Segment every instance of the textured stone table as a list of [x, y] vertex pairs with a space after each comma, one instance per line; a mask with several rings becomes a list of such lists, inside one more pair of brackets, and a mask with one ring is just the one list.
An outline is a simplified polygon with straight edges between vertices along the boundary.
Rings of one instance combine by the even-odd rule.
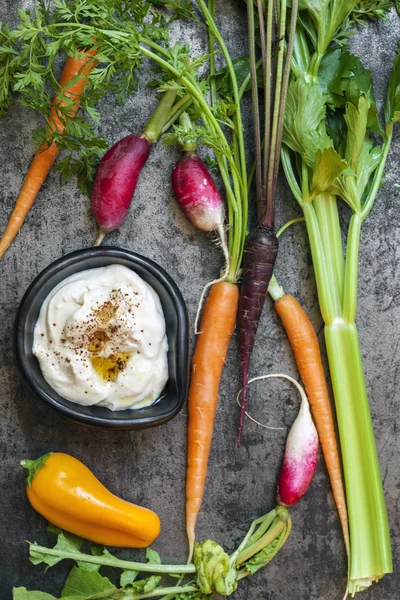
[[[62, 184], [56, 174], [51, 173], [18, 238], [1, 263], [0, 391], [1, 414], [0, 425], [0, 599], [11, 600], [11, 589], [15, 584], [59, 594], [68, 565], [59, 565], [45, 574], [42, 567], [29, 564], [26, 540], [51, 541], [44, 520], [31, 509], [24, 494], [24, 474], [17, 464], [22, 457], [36, 457], [50, 450], [67, 452], [83, 460], [112, 491], [128, 499], [151, 507], [161, 515], [163, 530], [154, 547], [169, 561], [182, 560], [186, 553], [184, 526], [184, 496], [186, 417], [183, 413], [163, 427], [136, 433], [117, 433], [92, 430], [63, 419], [38, 402], [24, 386], [15, 365], [12, 350], [12, 325], [17, 305], [33, 277], [57, 257], [90, 244], [96, 234], [87, 199], [79, 194], [74, 183]], [[400, 540], [399, 521], [400, 463], [399, 458], [399, 415], [400, 251], [400, 181], [398, 177], [400, 131], [390, 154], [387, 182], [363, 230], [358, 320], [369, 393], [391, 527], [395, 568], [399, 567]], [[238, 387], [237, 337], [230, 347], [228, 364], [223, 376], [206, 492], [198, 524], [198, 539], [212, 537], [231, 550], [252, 520], [273, 507], [275, 483], [282, 454], [285, 431], [262, 430], [247, 421], [242, 451], [236, 451], [235, 436], [238, 414], [234, 400]], [[269, 566], [242, 584], [235, 598], [242, 600], [333, 600], [343, 597], [345, 560], [340, 532], [324, 465], [321, 459], [311, 490], [293, 513], [294, 530], [286, 546]], [[106, 242], [135, 250], [159, 262], [180, 285], [192, 318], [203, 283], [217, 275], [220, 262], [219, 252], [207, 236], [194, 231], [182, 218], [171, 196], [169, 178], [175, 155], [159, 146], [154, 151], [139, 184], [133, 208], [120, 231], [110, 236]], [[0, 123], [0, 143], [2, 166], [0, 173], [0, 230], [4, 228], [32, 156], [31, 131], [38, 123], [34, 115], [16, 105]], [[300, 298], [319, 333], [321, 323], [304, 227], [296, 224], [283, 238], [277, 268], [282, 285]], [[363, 31], [352, 44], [373, 71], [378, 98], [381, 102], [400, 29], [396, 16], [393, 23], [374, 25]], [[298, 377], [283, 330], [267, 304], [260, 327], [251, 373], [284, 372]], [[298, 401], [293, 390], [284, 383], [267, 383], [253, 389], [250, 408], [261, 420], [287, 428], [296, 414]], [[141, 95], [130, 99], [124, 108], [116, 108], [111, 100], [101, 104], [102, 131], [111, 143], [142, 126], [155, 100], [146, 88]], [[244, 52], [244, 10], [240, 0], [221, 0], [221, 23], [237, 56]], [[393, 600], [399, 597], [400, 579], [393, 575], [362, 596], [366, 599]], [[278, 224], [300, 214], [288, 191], [282, 177], [278, 192]], [[0, 0], [0, 18], [11, 23], [18, 5], [28, 6], [31, 0]], [[195, 40], [196, 49], [205, 41]]]

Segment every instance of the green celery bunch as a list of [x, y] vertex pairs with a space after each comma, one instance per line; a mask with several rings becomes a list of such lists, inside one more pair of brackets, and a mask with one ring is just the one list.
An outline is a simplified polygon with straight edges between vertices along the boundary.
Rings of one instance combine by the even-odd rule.
[[[374, 97], [370, 73], [364, 69], [360, 59], [350, 53], [347, 47], [348, 25], [360, 20], [360, 6], [351, 0], [301, 0], [284, 128], [282, 157], [285, 173], [291, 189], [302, 210], [306, 225], [316, 280], [321, 313], [325, 324], [325, 337], [338, 421], [346, 489], [350, 531], [350, 545], [348, 591], [352, 596], [393, 570], [389, 529], [356, 325], [358, 262], [361, 227], [371, 210], [382, 182], [385, 163], [391, 145], [394, 123], [400, 120], [400, 54], [396, 56], [387, 94], [385, 108], [385, 127], [381, 125]], [[345, 253], [339, 221], [338, 200], [347, 203], [352, 213], [348, 230]], [[378, 12], [368, 16], [383, 16]]]

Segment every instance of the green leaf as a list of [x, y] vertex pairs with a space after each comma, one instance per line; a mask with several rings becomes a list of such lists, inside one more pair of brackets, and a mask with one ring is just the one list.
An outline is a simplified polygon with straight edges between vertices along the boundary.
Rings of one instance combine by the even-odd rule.
[[109, 579], [101, 575], [96, 571], [84, 569], [74, 566], [68, 576], [62, 591], [61, 598], [72, 596], [86, 598], [97, 593], [115, 590], [116, 588], [109, 580]]
[[340, 49], [336, 49], [326, 54], [323, 58], [318, 75], [321, 87], [328, 97], [328, 103], [334, 111], [339, 107], [345, 107], [346, 103], [350, 102], [357, 106], [360, 96], [365, 95], [369, 97], [370, 101], [370, 106], [368, 116], [368, 127], [369, 131], [377, 133], [383, 138], [386, 136], [380, 122], [372, 89], [373, 85], [370, 71], [364, 67], [359, 57], [355, 56], [347, 50]]
[[[92, 556], [105, 556], [110, 558], [114, 558], [112, 554], [103, 546], [99, 545], [93, 545], [90, 549]], [[78, 561], [77, 563], [80, 568], [93, 571], [99, 571], [101, 564], [90, 563], [82, 561]]]
[[[79, 550], [83, 543], [83, 539], [70, 533], [62, 531], [58, 536], [57, 543], [53, 549], [62, 552], [68, 552], [80, 554]], [[35, 543], [30, 545], [30, 561], [35, 565], [44, 563], [51, 567], [64, 559], [62, 557], [52, 556], [46, 554], [42, 554], [37, 548], [39, 546]]]
[[37, 591], [29, 591], [24, 587], [20, 587], [18, 588], [13, 588], [13, 600], [57, 600], [54, 596], [43, 592]]
[[161, 580], [161, 576], [157, 576], [153, 575], [148, 578], [137, 581], [133, 581], [130, 585], [132, 588], [134, 590], [144, 594], [149, 593], [153, 591], [158, 587]]
[[351, 169], [357, 173], [358, 169], [357, 168], [363, 145], [367, 132], [368, 112], [369, 114], [370, 102], [366, 96], [361, 96], [359, 99], [357, 108], [354, 104], [348, 103], [344, 118], [347, 125], [347, 139], [345, 157]]
[[385, 118], [386, 124], [398, 122], [400, 121], [400, 42], [398, 52], [398, 53], [394, 61], [393, 67], [390, 78], [387, 90], [384, 109]]
[[282, 546], [287, 537], [287, 531], [284, 529], [278, 537], [277, 537], [269, 544], [245, 563], [244, 565], [249, 573], [253, 574], [261, 568], [267, 565], [275, 556]]
[[137, 577], [139, 573], [138, 571], [123, 571], [120, 578], [120, 585], [123, 589], [124, 588], [133, 583]]
[[351, 172], [345, 172], [336, 180], [332, 184], [330, 188], [331, 192], [341, 196], [350, 206], [354, 212], [361, 208], [363, 197], [367, 189], [371, 176], [380, 163], [382, 155], [382, 146], [374, 146], [374, 141], [370, 136], [368, 130], [368, 119], [370, 104], [370, 99], [365, 96], [360, 96], [357, 107], [349, 103], [344, 117], [347, 128], [345, 155], [347, 161], [351, 169]]
[[162, 563], [159, 553], [154, 550], [150, 547], [146, 547], [146, 560], [151, 563], [160, 564]]
[[323, 151], [318, 151], [316, 164], [313, 173], [310, 201], [316, 196], [329, 188], [338, 177], [348, 169], [348, 165], [346, 161], [342, 159], [332, 146], [323, 149]]
[[286, 108], [284, 124], [283, 143], [300, 154], [308, 166], [314, 167], [318, 151], [332, 144], [326, 132], [325, 121], [326, 108], [324, 95], [319, 84], [307, 81], [303, 76], [297, 80], [292, 82], [289, 87]]
[[[224, 97], [231, 97], [233, 92], [230, 78], [229, 69], [226, 67], [216, 72], [215, 77], [218, 92]], [[239, 89], [241, 88], [250, 73], [250, 64], [248, 54], [233, 61], [233, 65]], [[264, 81], [262, 67], [261, 64], [257, 72], [257, 84], [259, 88], [264, 88]], [[251, 83], [250, 78], [244, 91], [245, 93], [251, 89]]]
[[142, 593], [144, 594], [149, 593], [155, 590], [158, 586], [161, 580], [161, 576], [152, 576], [145, 580], [145, 584], [142, 589]]

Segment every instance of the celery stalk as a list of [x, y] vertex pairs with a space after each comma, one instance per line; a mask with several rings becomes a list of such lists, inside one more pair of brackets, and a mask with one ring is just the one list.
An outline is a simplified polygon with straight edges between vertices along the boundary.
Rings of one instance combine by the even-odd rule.
[[[304, 3], [302, 16], [308, 13], [309, 21], [298, 23], [292, 63], [292, 78], [289, 91], [282, 151], [282, 163], [289, 186], [303, 212], [311, 253], [321, 314], [325, 325], [325, 337], [337, 416], [346, 492], [350, 533], [348, 592], [352, 596], [392, 571], [392, 561], [388, 521], [355, 321], [357, 305], [358, 263], [361, 228], [373, 205], [379, 189], [392, 139], [394, 123], [400, 121], [399, 105], [400, 53], [395, 59], [385, 104], [385, 128], [379, 123], [371, 83], [363, 85], [353, 74], [368, 78], [360, 60], [354, 56], [350, 57], [352, 75], [347, 67], [337, 72], [331, 69], [333, 54], [329, 47], [334, 38], [336, 29], [352, 18], [353, 0], [328, 0], [324, 3]], [[340, 226], [337, 200], [346, 202], [352, 211], [347, 237], [345, 254]], [[324, 7], [330, 10], [331, 19], [327, 28], [322, 27], [326, 15]], [[350, 55], [341, 55], [345, 64]], [[325, 78], [320, 84], [320, 68]], [[326, 90], [334, 94], [327, 100]], [[378, 130], [380, 137], [379, 142], [374, 135]], [[324, 56], [327, 51], [330, 55], [327, 62]], [[279, 290], [276, 286], [272, 291], [277, 295]]]
[[[352, 274], [354, 281], [344, 288], [342, 305], [338, 307], [334, 299], [338, 291], [338, 282], [334, 275], [343, 249], [336, 227], [338, 217], [336, 203], [332, 204], [332, 198], [325, 194], [318, 198], [319, 209], [314, 210], [314, 203], [302, 205], [307, 228], [316, 279], [321, 311], [325, 324], [325, 337], [337, 415], [346, 491], [350, 531], [350, 546], [348, 591], [352, 595], [379, 580], [384, 574], [392, 571], [392, 564], [389, 529], [378, 460], [363, 370], [357, 328], [354, 321], [356, 304], [358, 251], [360, 229], [358, 216], [353, 217], [357, 223], [357, 228], [350, 229], [345, 271]], [[354, 307], [351, 311], [346, 310], [347, 318], [343, 317], [343, 308]], [[329, 227], [325, 220], [330, 214]], [[321, 227], [318, 217], [323, 218]], [[349, 247], [356, 249], [349, 253]]]
[[348, 322], [341, 318], [336, 318], [331, 325], [325, 326], [325, 337], [336, 408], [341, 444], [346, 489], [351, 541], [350, 570], [348, 589], [351, 595], [368, 586], [373, 581], [378, 581], [384, 574], [392, 571], [392, 563], [388, 522], [379, 466], [363, 370], [357, 329], [354, 322]]

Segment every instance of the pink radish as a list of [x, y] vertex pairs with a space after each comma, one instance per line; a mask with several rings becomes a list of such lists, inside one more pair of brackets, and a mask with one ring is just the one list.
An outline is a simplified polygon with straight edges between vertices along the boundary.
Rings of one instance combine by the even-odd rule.
[[[308, 400], [305, 392], [299, 383], [290, 376], [283, 374], [270, 374], [256, 377], [249, 380], [249, 384], [261, 380], [280, 378], [286, 379], [298, 389], [301, 397], [301, 405], [297, 416], [289, 432], [286, 443], [283, 464], [279, 475], [277, 489], [277, 500], [279, 505], [291, 506], [297, 503], [304, 495], [310, 486], [316, 467], [318, 456], [318, 434], [312, 419]], [[255, 420], [246, 412], [247, 417], [258, 425], [270, 429], [279, 429], [265, 425]], [[239, 397], [243, 390], [239, 390], [236, 402], [240, 405]]]
[[299, 385], [302, 401], [298, 415], [291, 428], [287, 439], [286, 444], [283, 464], [278, 478], [277, 497], [279, 504], [287, 506], [291, 506], [297, 503], [304, 495], [307, 491], [313, 478], [316, 467], [318, 456], [318, 435], [314, 424], [311, 417], [309, 405], [307, 397], [303, 389]]
[[177, 161], [172, 173], [172, 184], [175, 196], [178, 202], [188, 219], [194, 226], [203, 231], [218, 231], [223, 227], [225, 216], [224, 203], [214, 182], [210, 174], [204, 164], [194, 152], [188, 152]]
[[167, 120], [176, 96], [176, 91], [169, 91], [164, 94], [157, 107], [148, 121], [142, 134], [132, 134], [120, 140], [109, 149], [100, 161], [95, 177], [91, 199], [91, 205], [93, 213], [100, 227], [100, 232], [95, 245], [99, 245], [106, 234], [120, 227], [126, 216], [132, 200], [141, 171], [149, 156], [152, 146], [158, 139]]
[[204, 164], [196, 153], [197, 145], [191, 119], [187, 113], [183, 112], [180, 117], [180, 125], [185, 133], [187, 139], [180, 141], [184, 154], [176, 163], [172, 173], [172, 185], [176, 199], [187, 218], [197, 229], [208, 232], [216, 231], [219, 235], [221, 247], [225, 258], [225, 265], [224, 270], [220, 278], [207, 283], [203, 290], [199, 303], [195, 323], [195, 332], [198, 333], [197, 326], [203, 300], [207, 289], [213, 284], [226, 279], [229, 272], [230, 258], [224, 224], [225, 216], [225, 209], [224, 202], [212, 177]]
[[172, 173], [172, 184], [175, 196], [181, 208], [192, 225], [200, 230], [209, 232], [218, 231], [221, 237], [221, 242], [225, 242], [224, 226], [225, 214], [224, 202], [212, 177], [204, 164], [196, 153], [197, 145], [192, 121], [187, 113], [183, 111], [179, 120], [181, 129], [185, 132], [185, 139], [178, 139], [183, 150], [183, 155], [177, 162]]
[[92, 211], [100, 227], [101, 231], [105, 234], [117, 229], [123, 222], [130, 206], [141, 170], [148, 158], [151, 150], [151, 142], [143, 135], [132, 134], [119, 141], [109, 149], [103, 157], [99, 165], [94, 182], [91, 200]]

